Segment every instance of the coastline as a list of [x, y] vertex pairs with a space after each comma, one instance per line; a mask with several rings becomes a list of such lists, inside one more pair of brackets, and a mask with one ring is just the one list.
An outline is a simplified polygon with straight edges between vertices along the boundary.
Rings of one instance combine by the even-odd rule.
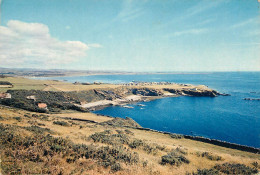
[[[251, 146], [243, 145], [235, 143], [228, 142], [223, 140], [214, 139], [200, 136], [194, 136], [182, 134], [179, 134], [165, 131], [161, 131], [149, 128], [137, 127], [125, 126], [121, 126], [119, 127], [123, 127], [135, 129], [139, 130], [152, 132], [165, 134], [166, 135], [177, 135], [183, 137], [183, 138], [192, 140], [196, 141], [210, 144], [227, 148], [229, 148], [237, 150], [244, 151], [257, 154], [260, 154], [260, 148], [255, 147]], [[100, 124], [100, 123], [95, 121], [86, 119], [78, 118], [64, 118], [67, 119], [91, 123]], [[98, 116], [110, 118], [114, 119], [119, 117], [108, 116], [110, 115], [97, 114], [93, 113], [92, 113]], [[107, 125], [112, 125], [107, 123]]]

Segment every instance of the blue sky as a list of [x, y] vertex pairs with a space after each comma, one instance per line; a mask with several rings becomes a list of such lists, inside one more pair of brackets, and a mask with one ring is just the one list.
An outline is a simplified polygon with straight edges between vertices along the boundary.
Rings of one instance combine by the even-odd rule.
[[5, 0], [1, 0], [0, 53], [0, 67], [7, 67], [56, 68], [73, 69], [102, 70], [137, 71], [260, 71], [260, 3], [254, 0], [126, 0]]

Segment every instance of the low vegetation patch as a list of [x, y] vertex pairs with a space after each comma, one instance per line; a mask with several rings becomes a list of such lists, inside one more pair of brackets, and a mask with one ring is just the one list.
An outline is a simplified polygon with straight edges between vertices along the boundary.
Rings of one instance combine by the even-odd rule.
[[34, 132], [36, 134], [52, 133], [55, 133], [48, 128], [42, 128], [38, 126], [28, 126], [30, 127], [25, 127], [23, 128], [29, 131]]
[[99, 165], [106, 168], [110, 167], [113, 172], [122, 170], [121, 163], [128, 164], [137, 164], [139, 161], [139, 156], [136, 152], [132, 152], [121, 146], [104, 146], [100, 147], [92, 145], [79, 144], [75, 144], [69, 140], [58, 137], [54, 137], [48, 134], [49, 130], [35, 126], [27, 127], [23, 128], [33, 133], [31, 136], [23, 137], [19, 134], [21, 128], [13, 126], [0, 124], [0, 154], [2, 162], [1, 168], [3, 173], [6, 174], [13, 172], [13, 174], [54, 174], [63, 174], [64, 169], [72, 164], [75, 169], [81, 169], [78, 163], [79, 160], [91, 159], [92, 165], [94, 161]]
[[219, 175], [220, 174], [219, 171], [213, 168], [211, 169], [198, 169], [197, 172], [190, 173], [186, 173], [186, 175]]
[[184, 136], [180, 134], [170, 134], [170, 137], [176, 139], [180, 139], [184, 138]]
[[195, 154], [199, 157], [204, 157], [210, 160], [217, 161], [223, 160], [223, 158], [221, 156], [215, 155], [209, 152], [201, 152], [203, 153], [198, 152]]
[[11, 85], [12, 87], [12, 83], [11, 83], [7, 81], [0, 81], [0, 85]]
[[238, 174], [249, 175], [258, 173], [258, 170], [254, 168], [249, 167], [243, 164], [237, 164], [225, 163], [223, 164], [219, 164], [215, 166], [214, 167], [214, 168], [222, 173], [229, 174]]
[[53, 124], [57, 125], [66, 126], [70, 126], [69, 123], [68, 123], [64, 121], [54, 121]]
[[165, 146], [161, 146], [157, 144], [152, 144], [146, 143], [146, 141], [139, 139], [135, 139], [137, 138], [132, 139], [121, 130], [117, 130], [115, 131], [119, 134], [112, 134], [112, 132], [108, 130], [104, 130], [106, 131], [96, 133], [91, 135], [90, 138], [95, 142], [105, 143], [111, 145], [122, 145], [124, 144], [129, 146], [130, 148], [135, 149], [139, 149], [143, 150], [149, 154], [157, 154], [158, 150], [162, 150], [161, 151], [165, 150], [166, 147]]
[[117, 118], [115, 118], [112, 120], [111, 120], [104, 122], [100, 123], [103, 125], [107, 125], [118, 126], [126, 126], [136, 128], [140, 128], [141, 126], [136, 122], [132, 119], [128, 117], [124, 118], [126, 119], [115, 117]]
[[[80, 107], [74, 105], [74, 103], [78, 103], [79, 104], [81, 100], [81, 96], [76, 92], [58, 92], [50, 91], [30, 90], [8, 90], [7, 92], [11, 94], [13, 98], [9, 99], [2, 99], [0, 100], [0, 104], [1, 104], [27, 110], [30, 111], [44, 113], [53, 112], [51, 113], [60, 112], [60, 110], [74, 110], [79, 111], [86, 112], [87, 110]], [[47, 109], [38, 107], [38, 103], [46, 103], [47, 105]], [[87, 95], [83, 96], [87, 98]], [[27, 98], [29, 97], [33, 97], [33, 99], [31, 98]]]
[[22, 121], [22, 118], [20, 117], [13, 117], [14, 119], [20, 122]]
[[99, 132], [95, 133], [90, 136], [91, 139], [95, 142], [99, 142], [108, 144], [113, 145], [117, 145], [128, 144], [129, 142], [129, 137], [127, 135], [123, 134], [110, 134], [112, 133], [108, 130], [101, 132]]
[[189, 164], [190, 162], [184, 155], [184, 154], [177, 149], [173, 150], [169, 153], [168, 154], [161, 157], [161, 164], [164, 165], [168, 164], [173, 165], [179, 166], [183, 163]]

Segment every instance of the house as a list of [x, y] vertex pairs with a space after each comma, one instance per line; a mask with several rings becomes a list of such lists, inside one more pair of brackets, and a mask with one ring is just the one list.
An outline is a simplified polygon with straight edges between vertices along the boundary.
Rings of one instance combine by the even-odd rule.
[[45, 103], [38, 103], [38, 107], [41, 108], [47, 109], [47, 104]]
[[11, 99], [11, 94], [9, 93], [0, 93], [0, 99]]

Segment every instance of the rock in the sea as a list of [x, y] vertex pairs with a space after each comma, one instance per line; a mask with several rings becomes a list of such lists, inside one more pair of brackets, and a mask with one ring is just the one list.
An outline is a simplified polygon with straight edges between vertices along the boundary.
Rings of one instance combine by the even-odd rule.
[[245, 98], [242, 100], [247, 100], [254, 101], [252, 100], [260, 101], [260, 98]]

